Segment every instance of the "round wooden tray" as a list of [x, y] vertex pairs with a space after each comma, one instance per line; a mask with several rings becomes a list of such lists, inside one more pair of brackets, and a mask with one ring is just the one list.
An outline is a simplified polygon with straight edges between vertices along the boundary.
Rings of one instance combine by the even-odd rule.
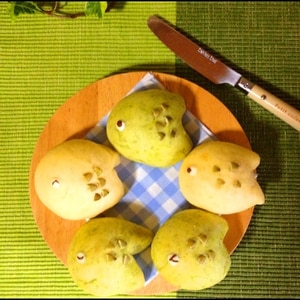
[[[50, 248], [61, 262], [66, 265], [68, 248], [75, 233], [85, 221], [71, 221], [62, 219], [47, 209], [38, 198], [34, 188], [33, 180], [36, 167], [42, 157], [54, 146], [66, 140], [73, 138], [82, 138], [109, 112], [116, 103], [120, 100], [146, 75], [146, 72], [131, 72], [113, 75], [95, 82], [78, 92], [62, 105], [54, 114], [44, 128], [38, 140], [33, 154], [30, 171], [29, 187], [31, 206], [36, 223], [43, 237]], [[218, 139], [235, 143], [251, 149], [247, 136], [234, 116], [216, 97], [197, 85], [185, 79], [168, 74], [154, 72], [155, 77], [169, 90], [179, 94], [185, 98], [188, 109], [215, 134]], [[253, 212], [253, 207], [245, 211], [235, 214], [224, 216], [229, 224], [229, 230], [225, 238], [225, 244], [230, 253], [234, 251], [243, 237], [249, 225]], [[161, 277], [162, 276], [158, 275], [142, 289], [133, 293], [133, 295], [156, 295], [178, 290]]]

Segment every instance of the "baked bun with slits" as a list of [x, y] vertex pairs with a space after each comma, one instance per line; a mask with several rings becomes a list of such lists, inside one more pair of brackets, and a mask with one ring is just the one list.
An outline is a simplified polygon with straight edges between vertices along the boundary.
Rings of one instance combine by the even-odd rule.
[[217, 214], [230, 214], [243, 211], [255, 205], [262, 205], [265, 201], [264, 194], [257, 180], [256, 169], [260, 163], [260, 156], [252, 150], [233, 143], [218, 141], [210, 141], [197, 145], [185, 158], [180, 167], [178, 177], [180, 190], [188, 202], [195, 206]]
[[156, 89], [150, 89], [132, 93], [119, 101], [112, 110], [108, 118], [106, 130], [109, 141], [120, 154], [133, 161], [156, 167], [168, 167], [173, 165], [182, 160], [193, 147], [192, 141], [181, 121], [186, 110], [185, 99], [180, 95], [166, 90]]
[[215, 214], [199, 209], [187, 209], [174, 214], [159, 228], [154, 237], [151, 246], [151, 255], [153, 262], [161, 276], [179, 289], [198, 290], [204, 289], [212, 286], [223, 280], [229, 271], [231, 264], [230, 256], [225, 246], [223, 241], [228, 229], [228, 223], [224, 218]]
[[34, 183], [37, 194], [39, 198], [52, 212], [65, 219], [74, 220], [78, 220], [95, 217], [102, 212], [113, 206], [120, 201], [125, 192], [125, 188], [116, 171], [115, 167], [120, 164], [120, 157], [118, 153], [107, 146], [83, 139], [72, 139], [61, 143], [48, 151], [38, 164], [34, 176]]
[[79, 228], [72, 240], [71, 244], [68, 250], [68, 257], [67, 261], [68, 269], [75, 283], [87, 293], [100, 297], [107, 297], [122, 294], [127, 294], [143, 287], [145, 283], [144, 273], [133, 255], [143, 252], [151, 243], [153, 236], [152, 231], [146, 227], [121, 218], [113, 217], [98, 217], [90, 220]]

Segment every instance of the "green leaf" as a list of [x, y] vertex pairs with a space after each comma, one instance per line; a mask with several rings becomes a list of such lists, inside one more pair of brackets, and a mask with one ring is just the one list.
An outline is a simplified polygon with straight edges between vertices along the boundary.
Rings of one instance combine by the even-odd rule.
[[10, 5], [10, 14], [12, 18], [21, 14], [33, 14], [39, 10], [33, 2], [29, 1], [9, 1]]
[[87, 0], [85, 9], [85, 13], [88, 17], [88, 15], [95, 15], [99, 17], [97, 18], [102, 18], [105, 13], [105, 12], [107, 8], [107, 1], [98, 1], [100, 2], [92, 1], [88, 1]]

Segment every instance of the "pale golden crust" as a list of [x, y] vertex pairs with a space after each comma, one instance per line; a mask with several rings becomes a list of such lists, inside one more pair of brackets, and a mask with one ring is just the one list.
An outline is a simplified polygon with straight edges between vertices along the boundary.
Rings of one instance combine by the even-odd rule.
[[120, 158], [118, 153], [111, 149], [103, 145], [88, 140], [80, 139], [74, 139], [63, 142], [49, 151], [40, 161], [35, 172], [34, 182], [36, 191], [40, 199], [50, 210], [64, 219], [79, 220], [87, 218], [91, 218], [95, 216], [119, 202], [125, 192], [124, 186], [114, 168], [120, 163]]
[[183, 161], [178, 174], [180, 190], [188, 202], [197, 207], [219, 214], [230, 214], [240, 212], [258, 204], [263, 204], [265, 200], [263, 192], [256, 178], [256, 169], [260, 162], [260, 158], [258, 154], [249, 149], [232, 143], [219, 141], [211, 141], [196, 146], [186, 157]]

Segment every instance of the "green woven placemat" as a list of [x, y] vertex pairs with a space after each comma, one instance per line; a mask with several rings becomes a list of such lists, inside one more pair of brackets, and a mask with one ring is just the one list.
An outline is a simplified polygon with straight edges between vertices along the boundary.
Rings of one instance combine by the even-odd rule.
[[232, 257], [232, 267], [224, 281], [212, 288], [200, 292], [180, 291], [163, 297], [196, 298], [300, 298], [300, 242], [299, 133], [245, 97], [242, 93], [227, 86], [215, 86], [190, 69], [159, 42], [146, 26], [148, 15], [159, 14], [180, 27], [227, 59], [228, 63], [268, 90], [300, 109], [299, 60], [299, 37], [300, 6], [298, 2], [201, 2], [121, 2], [101, 20], [94, 18], [82, 18], [67, 20], [36, 15], [19, 17], [15, 22], [11, 22], [5, 1], [0, 3], [0, 162], [1, 166], [0, 195], [0, 298], [47, 298], [85, 298], [90, 297], [77, 288], [71, 279], [68, 272], [51, 251], [42, 238], [34, 221], [31, 210], [28, 189], [29, 168], [34, 147], [41, 131], [54, 112], [71, 96], [81, 89], [97, 80], [114, 73], [136, 70], [154, 70], [175, 74], [195, 82], [215, 95], [231, 110], [244, 128], [254, 150], [260, 153], [262, 160], [259, 169], [259, 180], [266, 194], [266, 205], [256, 208], [247, 233]]
[[[218, 97], [234, 114], [244, 129], [254, 150], [261, 154], [261, 164], [258, 170], [259, 175], [258, 179], [266, 194], [266, 202], [264, 206], [256, 207], [248, 231], [232, 257], [232, 267], [224, 281], [212, 288], [199, 292], [179, 292], [178, 297], [249, 298], [300, 298], [300, 292], [300, 150], [299, 133], [249, 99], [242, 93], [229, 86], [215, 86], [176, 59], [176, 75], [185, 77], [197, 83]], [[228, 2], [194, 2], [177, 4], [177, 26], [186, 31], [220, 58], [224, 58], [227, 63], [248, 78], [300, 110], [300, 86], [299, 82], [300, 50], [299, 40], [300, 2], [294, 2], [242, 1]]]
[[114, 73], [138, 70], [149, 70], [174, 73], [175, 67], [175, 56], [158, 43], [154, 35], [150, 33], [146, 21], [149, 15], [159, 12], [175, 23], [176, 18], [176, 4], [172, 2], [168, 3], [154, 2], [120, 2], [102, 19], [92, 18], [62, 19], [40, 15], [23, 15], [12, 22], [7, 11], [8, 2], [0, 2], [0, 141], [1, 147], [0, 163], [1, 167], [0, 194], [0, 257], [0, 297], [33, 297], [37, 298], [52, 297], [90, 297], [74, 285], [67, 270], [50, 250], [41, 236], [35, 223], [31, 210], [28, 187], [29, 171], [32, 154], [39, 135], [53, 113], [71, 96], [91, 83]]

